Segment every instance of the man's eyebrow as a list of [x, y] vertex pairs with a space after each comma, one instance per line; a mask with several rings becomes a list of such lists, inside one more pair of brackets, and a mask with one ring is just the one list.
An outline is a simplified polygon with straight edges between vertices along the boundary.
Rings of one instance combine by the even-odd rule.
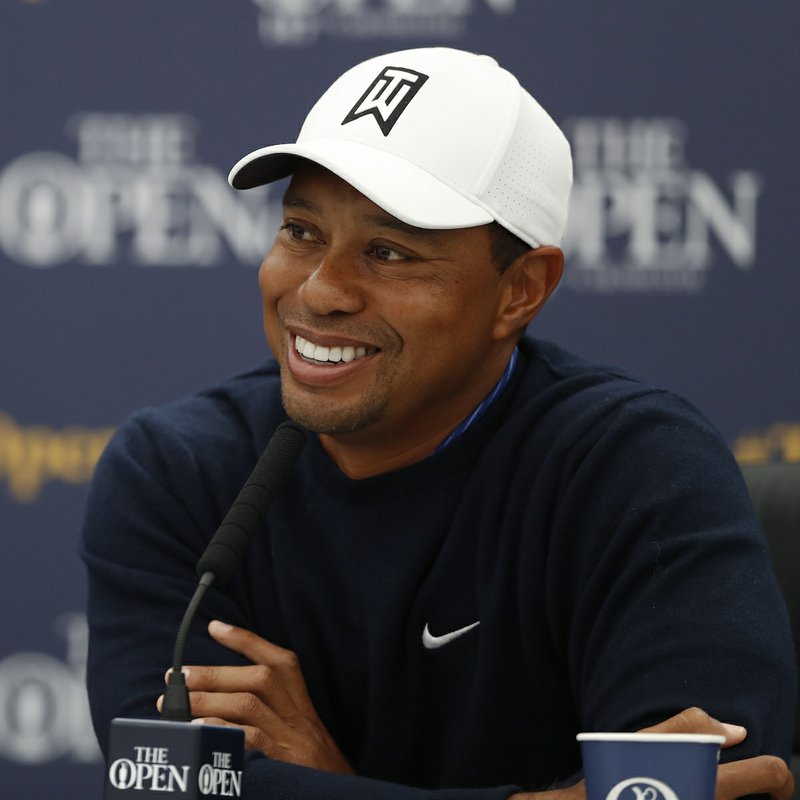
[[[373, 214], [375, 215], [364, 215], [361, 219], [365, 224], [396, 231], [403, 233], [419, 240], [429, 240], [435, 237], [438, 231], [434, 229], [427, 229], [408, 224], [390, 215]], [[283, 207], [288, 208], [296, 208], [309, 211], [319, 216], [324, 216], [321, 208], [311, 201], [298, 195], [287, 191], [283, 198]]]
[[282, 202], [284, 207], [298, 208], [310, 211], [318, 215], [322, 215], [322, 212], [320, 208], [312, 202], [297, 195], [286, 192]]
[[362, 219], [365, 223], [379, 227], [398, 231], [417, 239], [424, 240], [429, 240], [437, 236], [438, 230], [421, 228], [404, 222], [392, 216], [376, 215], [365, 215]]

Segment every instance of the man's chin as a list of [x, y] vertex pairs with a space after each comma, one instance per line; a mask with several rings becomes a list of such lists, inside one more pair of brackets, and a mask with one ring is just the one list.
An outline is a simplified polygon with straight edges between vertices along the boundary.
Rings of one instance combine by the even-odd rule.
[[301, 402], [283, 392], [283, 407], [290, 419], [312, 432], [333, 436], [352, 434], [369, 427], [380, 419], [382, 409], [369, 408], [366, 404], [352, 405], [330, 404], [315, 402]]

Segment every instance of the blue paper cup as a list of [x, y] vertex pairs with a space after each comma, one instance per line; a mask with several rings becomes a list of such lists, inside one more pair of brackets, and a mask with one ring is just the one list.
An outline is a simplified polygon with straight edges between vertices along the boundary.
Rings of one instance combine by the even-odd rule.
[[580, 733], [577, 737], [581, 747], [587, 796], [587, 800], [714, 800], [720, 747], [724, 740], [722, 736], [690, 734], [628, 733]]

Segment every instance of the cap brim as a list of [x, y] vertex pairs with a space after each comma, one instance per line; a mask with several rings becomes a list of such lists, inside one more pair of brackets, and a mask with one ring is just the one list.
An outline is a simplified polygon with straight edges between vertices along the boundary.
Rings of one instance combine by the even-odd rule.
[[246, 189], [272, 182], [291, 174], [299, 157], [319, 164], [337, 175], [390, 214], [408, 224], [428, 229], [449, 229], [482, 225], [493, 221], [493, 216], [480, 204], [414, 164], [397, 155], [356, 142], [331, 139], [315, 139], [299, 143], [269, 146], [252, 152], [239, 161], [230, 172], [228, 181], [236, 189]]

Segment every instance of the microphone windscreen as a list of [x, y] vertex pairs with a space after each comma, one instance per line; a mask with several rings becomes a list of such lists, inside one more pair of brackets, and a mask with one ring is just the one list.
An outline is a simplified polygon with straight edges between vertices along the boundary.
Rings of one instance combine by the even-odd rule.
[[197, 565], [197, 573], [201, 578], [207, 571], [215, 574], [215, 584], [220, 585], [227, 580], [240, 562], [247, 548], [252, 535], [263, 526], [269, 507], [289, 476], [306, 442], [306, 430], [291, 421], [279, 425], [269, 442], [244, 486], [220, 525]]

